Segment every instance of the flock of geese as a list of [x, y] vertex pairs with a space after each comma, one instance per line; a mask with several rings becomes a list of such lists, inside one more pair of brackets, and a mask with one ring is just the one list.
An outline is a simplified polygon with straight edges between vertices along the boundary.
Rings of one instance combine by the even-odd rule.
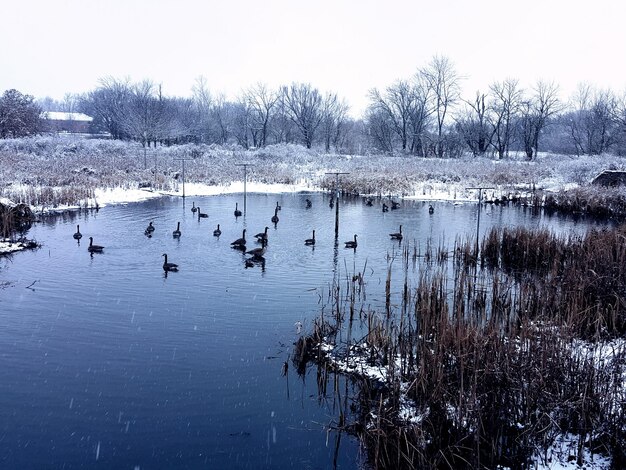
[[[242, 236], [234, 241], [230, 244], [232, 248], [241, 251], [251, 256], [245, 262], [246, 267], [250, 267], [257, 263], [265, 263], [264, 255], [266, 251], [268, 239], [268, 231], [269, 227], [265, 226], [263, 233], [262, 231], [253, 236], [261, 246], [253, 249], [247, 250], [246, 229], [243, 229]], [[174, 263], [168, 262], [168, 255], [164, 252], [162, 256], [164, 260], [162, 267], [165, 272], [177, 272], [179, 267]], [[90, 254], [103, 252], [104, 247], [93, 243], [93, 237], [89, 237], [90, 242], [87, 250]], [[192, 213], [196, 214], [199, 219], [204, 218], [208, 218], [208, 214], [202, 212], [200, 207], [193, 202], [191, 209]], [[354, 234], [354, 239], [344, 242], [345, 248], [356, 249], [358, 245], [357, 240], [358, 235]], [[282, 210], [278, 201], [274, 210], [274, 214], [270, 220], [275, 225], [279, 222], [278, 211]], [[150, 238], [155, 231], [155, 228], [151, 220], [143, 233]], [[391, 239], [400, 241], [403, 237], [401, 224], [398, 232], [388, 234]], [[304, 240], [305, 246], [314, 246], [316, 241], [315, 236], [315, 230], [312, 230], [312, 237]], [[180, 220], [172, 234], [173, 238], [181, 238]], [[77, 229], [72, 238], [80, 241], [83, 235], [80, 231], [80, 225], [77, 225]], [[220, 237], [222, 233], [219, 223], [217, 226], [213, 233], [214, 237]], [[242, 212], [238, 209], [238, 203], [235, 203], [234, 215], [236, 218], [242, 216]], [[394, 210], [398, 208], [399, 204], [392, 200], [390, 209]], [[308, 198], [305, 200], [307, 209], [312, 207], [312, 201]], [[389, 209], [388, 204], [382, 203], [382, 211], [386, 213]], [[365, 203], [369, 206], [373, 205], [373, 198], [368, 198]], [[429, 205], [429, 213], [433, 214], [434, 210], [433, 206]], [[332, 198], [329, 204], [331, 208], [335, 205]]]

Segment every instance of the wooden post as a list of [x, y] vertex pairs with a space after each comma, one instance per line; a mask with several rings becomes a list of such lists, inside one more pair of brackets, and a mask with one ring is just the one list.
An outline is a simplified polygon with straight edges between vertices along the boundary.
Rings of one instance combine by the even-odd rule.
[[482, 191], [485, 189], [495, 189], [491, 187], [471, 187], [469, 188], [465, 188], [470, 190], [475, 189], [479, 190], [478, 207], [477, 222], [476, 235], [476, 239], [475, 248], [476, 258], [478, 258], [479, 250], [479, 237], [480, 223], [480, 219], [482, 203]]
[[338, 237], [339, 227], [339, 175], [350, 174], [346, 172], [326, 172], [327, 175], [336, 175], [335, 192], [335, 196], [336, 200], [335, 202], [336, 206], [335, 217], [335, 239], [339, 238]]

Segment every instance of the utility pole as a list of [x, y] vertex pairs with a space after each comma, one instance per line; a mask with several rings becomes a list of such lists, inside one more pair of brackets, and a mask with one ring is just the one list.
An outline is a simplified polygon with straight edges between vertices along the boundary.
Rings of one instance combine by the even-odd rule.
[[173, 159], [177, 161], [182, 161], [182, 195], [183, 199], [186, 197], [185, 192], [185, 161], [188, 160], [193, 160], [193, 158], [186, 158], [182, 157], [184, 158], [179, 158]]
[[479, 190], [478, 209], [477, 221], [476, 238], [476, 243], [475, 248], [476, 258], [478, 258], [479, 246], [479, 238], [480, 218], [482, 202], [482, 191], [488, 189], [496, 189], [492, 187], [469, 187], [468, 190], [475, 190], [475, 189]]
[[243, 166], [244, 170], [244, 206], [243, 204], [244, 211], [243, 211], [245, 216], [246, 212], [247, 196], [247, 167], [250, 166], [254, 166], [254, 164], [248, 163], [244, 163], [240, 164], [235, 164], [235, 166]]
[[336, 207], [335, 206], [336, 211], [335, 216], [335, 238], [338, 239], [339, 223], [339, 175], [345, 175], [350, 174], [347, 172], [327, 172], [326, 175], [336, 175], [335, 191]]

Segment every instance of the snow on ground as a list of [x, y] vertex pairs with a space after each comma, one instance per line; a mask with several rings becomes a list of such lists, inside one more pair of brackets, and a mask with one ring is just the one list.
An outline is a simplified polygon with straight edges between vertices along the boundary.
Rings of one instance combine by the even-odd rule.
[[576, 461], [578, 442], [578, 436], [570, 434], [565, 434], [557, 437], [550, 447], [545, 452], [536, 452], [531, 459], [535, 462], [534, 470], [578, 470], [583, 469], [606, 470], [611, 469], [611, 459], [598, 454], [591, 454], [587, 448], [583, 447], [582, 452], [582, 459], [583, 465], [579, 466]]
[[0, 255], [4, 255], [16, 252], [28, 248], [27, 244], [23, 242], [18, 241], [14, 241], [7, 239], [0, 239]]
[[[532, 459], [536, 470], [570, 470], [585, 468], [601, 470], [607, 470], [611, 468], [611, 459], [602, 455], [590, 453], [587, 447], [582, 448], [582, 467], [577, 464], [575, 457], [578, 453], [578, 437], [570, 434], [562, 434], [557, 436], [549, 447], [544, 451], [534, 453]], [[319, 345], [321, 351], [325, 353], [327, 359], [339, 372], [373, 380], [383, 384], [389, 384], [390, 378], [394, 375], [389, 366], [382, 366], [369, 358], [369, 349], [366, 343], [350, 346], [347, 354], [337, 351], [336, 346], [328, 342], [324, 342]], [[610, 341], [594, 344], [582, 341], [576, 341], [572, 346], [570, 353], [580, 357], [589, 355], [594, 358], [598, 367], [602, 367], [611, 361], [621, 360], [626, 350], [626, 339], [621, 338]], [[400, 406], [398, 412], [398, 419], [408, 424], [419, 425], [428, 416], [429, 408], [420, 411], [412, 400], [406, 396], [410, 384], [403, 381], [400, 385]], [[617, 400], [623, 400], [626, 396], [626, 371], [621, 376], [621, 383], [622, 396]], [[402, 360], [398, 357], [393, 365], [395, 370], [400, 370]], [[376, 417], [374, 413], [370, 413], [370, 421], [368, 426], [375, 422]], [[451, 406], [450, 414], [455, 413]]]

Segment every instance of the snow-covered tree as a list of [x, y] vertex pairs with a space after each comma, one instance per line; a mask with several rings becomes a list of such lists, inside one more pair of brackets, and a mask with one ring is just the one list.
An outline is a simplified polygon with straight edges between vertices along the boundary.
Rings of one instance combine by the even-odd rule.
[[13, 138], [26, 136], [35, 134], [39, 131], [41, 108], [34, 101], [34, 97], [30, 95], [26, 95], [14, 89], [4, 91], [6, 92], [0, 97], [0, 138]]

